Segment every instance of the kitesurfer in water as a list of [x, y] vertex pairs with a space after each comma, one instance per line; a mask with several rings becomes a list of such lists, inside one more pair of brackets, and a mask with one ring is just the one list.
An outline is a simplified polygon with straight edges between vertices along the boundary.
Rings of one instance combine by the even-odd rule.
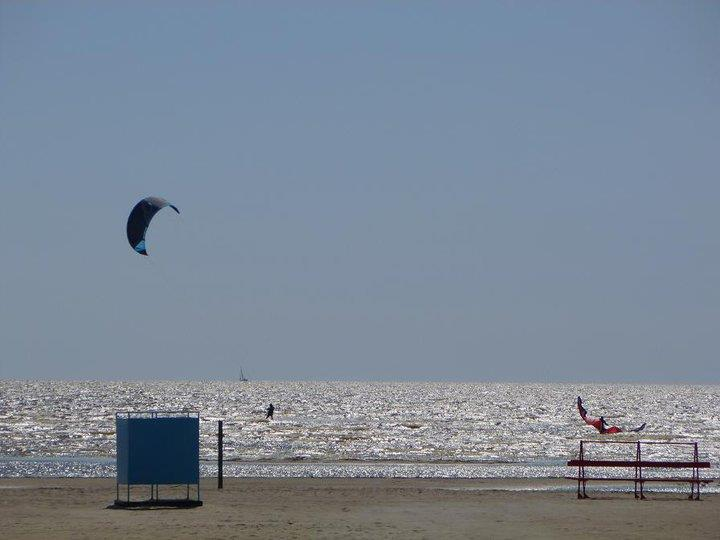
[[581, 397], [578, 395], [577, 402], [577, 406], [581, 417], [585, 422], [585, 423], [594, 427], [602, 434], [613, 434], [620, 433], [624, 431], [637, 432], [643, 430], [646, 424], [644, 423], [639, 427], [634, 429], [624, 430], [617, 426], [609, 426], [602, 415], [600, 418], [595, 418], [587, 415], [587, 410], [583, 407]]
[[266, 419], [273, 419], [274, 409], [274, 407], [272, 403], [270, 403], [268, 408], [267, 409]]

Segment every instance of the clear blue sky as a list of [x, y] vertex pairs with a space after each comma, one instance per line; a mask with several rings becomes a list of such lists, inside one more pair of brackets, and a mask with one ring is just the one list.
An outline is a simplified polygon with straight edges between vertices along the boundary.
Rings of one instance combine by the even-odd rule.
[[[720, 382], [720, 4], [713, 2], [467, 2], [1, 2], [0, 15], [0, 378], [236, 378], [240, 364], [255, 379], [292, 379]], [[158, 213], [148, 235], [148, 259], [135, 254], [125, 240], [125, 221], [132, 206], [147, 194], [166, 197], [183, 211]]]

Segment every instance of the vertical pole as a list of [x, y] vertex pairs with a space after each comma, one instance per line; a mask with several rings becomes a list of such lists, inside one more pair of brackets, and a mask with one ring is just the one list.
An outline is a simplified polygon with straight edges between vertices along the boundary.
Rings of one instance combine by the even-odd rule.
[[[696, 490], [696, 496], [695, 500], [700, 500], [700, 473], [698, 465], [699, 456], [698, 451], [698, 444], [696, 441], [694, 444], [694, 465], [695, 465], [693, 477], [697, 481]], [[691, 494], [692, 497], [692, 491]]]
[[581, 459], [582, 463], [582, 475], [583, 481], [582, 486], [583, 494], [583, 499], [587, 498], [586, 491], [586, 480], [585, 469], [585, 465], [584, 460], [585, 462], [584, 451], [584, 446], [583, 448], [583, 455]]
[[641, 449], [640, 441], [637, 442], [637, 449], [638, 471], [640, 483], [640, 498], [641, 500], [645, 499], [644, 492], [644, 481], [642, 477], [642, 462]]
[[581, 439], [580, 444], [579, 456], [578, 471], [577, 497], [579, 500], [581, 497], [581, 473], [582, 469], [581, 467], [581, 463], [583, 459], [583, 442]]
[[218, 489], [223, 489], [223, 421], [219, 419], [218, 424], [218, 485]]
[[[695, 498], [695, 484], [694, 482], [696, 478], [696, 472], [697, 470], [694, 466], [692, 470], [691, 492], [689, 499], [692, 500]], [[695, 442], [694, 449], [694, 456], [693, 461], [696, 462], [697, 460], [697, 455], [696, 444]]]
[[641, 456], [640, 451], [640, 444], [638, 440], [636, 447], [635, 472], [634, 495], [637, 500], [639, 497], [638, 493], [639, 473], [639, 464]]

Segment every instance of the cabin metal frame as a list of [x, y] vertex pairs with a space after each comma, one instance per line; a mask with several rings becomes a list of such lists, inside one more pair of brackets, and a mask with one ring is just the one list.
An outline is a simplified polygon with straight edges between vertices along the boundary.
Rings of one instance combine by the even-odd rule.
[[[141, 412], [116, 412], [117, 460], [116, 494], [115, 507], [169, 506], [176, 507], [189, 507], [202, 506], [200, 495], [199, 452], [199, 411], [145, 411]], [[160, 498], [159, 490], [160, 485], [185, 486], [185, 497]], [[150, 499], [132, 500], [131, 486], [144, 486], [150, 487]], [[126, 497], [121, 500], [121, 493]], [[138, 436], [146, 438], [138, 440]]]

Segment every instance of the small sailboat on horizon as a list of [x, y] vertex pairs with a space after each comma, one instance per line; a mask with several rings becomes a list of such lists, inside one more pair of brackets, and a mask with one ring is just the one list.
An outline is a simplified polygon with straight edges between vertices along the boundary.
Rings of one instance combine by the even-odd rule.
[[239, 382], [249, 382], [249, 378], [248, 380], [244, 375], [242, 368], [240, 368]]

